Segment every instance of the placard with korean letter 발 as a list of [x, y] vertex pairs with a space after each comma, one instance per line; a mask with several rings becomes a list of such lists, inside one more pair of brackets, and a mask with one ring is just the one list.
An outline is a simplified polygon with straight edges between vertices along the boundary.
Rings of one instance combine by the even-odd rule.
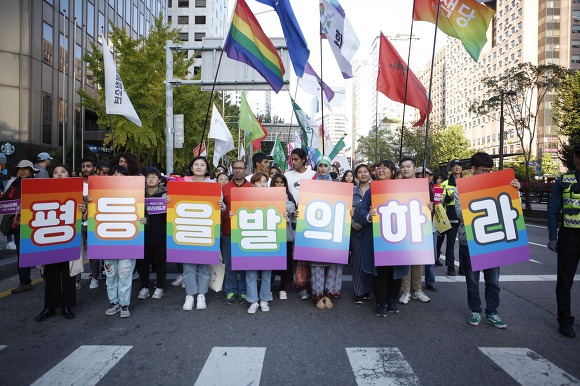
[[220, 241], [221, 209], [218, 203], [221, 199], [221, 187], [220, 183], [202, 182], [170, 181], [168, 185], [168, 191], [167, 195], [171, 200], [167, 205], [167, 261], [192, 264], [207, 264], [214, 265], [220, 263]]
[[69, 261], [79, 259], [81, 249], [81, 215], [77, 208], [78, 204], [83, 204], [82, 196], [83, 178], [35, 179], [22, 179], [20, 239], [20, 267], [27, 267]]
[[231, 210], [235, 213], [231, 220], [231, 246], [232, 270], [285, 270], [287, 266], [286, 255], [286, 220], [284, 216], [286, 209], [286, 188], [279, 187], [255, 188], [233, 188], [231, 192]]
[[473, 271], [508, 265], [529, 260], [531, 257], [519, 193], [517, 189], [509, 185], [515, 177], [512, 169], [507, 169], [502, 171], [477, 175], [457, 180], [457, 185]]
[[371, 188], [371, 199], [377, 215], [373, 217], [373, 229], [374, 257], [376, 266], [419, 265], [428, 264], [434, 264], [434, 256], [431, 214], [427, 204], [430, 203], [428, 181], [424, 178], [417, 179], [404, 179], [373, 181]]
[[297, 220], [294, 260], [342, 264], [348, 263], [351, 223], [350, 210], [352, 206], [353, 194], [353, 186], [349, 184], [317, 180], [302, 180], [300, 188], [299, 216]]
[[144, 254], [144, 226], [139, 220], [144, 217], [144, 188], [145, 178], [141, 176], [89, 176], [88, 180], [90, 201], [88, 202], [87, 247], [87, 252], [89, 259], [142, 259]]

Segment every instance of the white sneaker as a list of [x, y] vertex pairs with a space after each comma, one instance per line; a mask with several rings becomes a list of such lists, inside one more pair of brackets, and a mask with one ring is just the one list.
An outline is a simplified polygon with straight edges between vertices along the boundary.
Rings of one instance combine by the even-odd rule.
[[16, 247], [15, 242], [11, 241], [6, 244], [6, 249], [9, 250], [16, 250]]
[[183, 277], [182, 275], [178, 275], [175, 280], [171, 283], [172, 286], [177, 287], [183, 284]]
[[399, 303], [404, 304], [408, 304], [409, 301], [411, 297], [411, 294], [407, 292], [402, 294], [399, 300]]
[[75, 285], [77, 290], [78, 290], [82, 289], [82, 285], [80, 281], [77, 281]]
[[305, 288], [304, 290], [300, 291], [299, 294], [301, 300], [306, 300], [310, 297], [308, 292]]
[[282, 300], [287, 300], [288, 296], [287, 298], [287, 292], [283, 290], [282, 290], [280, 291], [279, 292], [279, 299]]
[[157, 288], [154, 292], [153, 296], [152, 294], [152, 299], [161, 299], [164, 295], [164, 290], [160, 288]]
[[116, 313], [121, 311], [121, 306], [118, 304], [111, 304], [111, 307], [106, 310], [105, 313], [106, 315], [111, 316], [116, 314]]
[[91, 280], [89, 288], [91, 289], [95, 289], [99, 287], [99, 283], [97, 279], [91, 278]]
[[269, 302], [263, 301], [260, 302], [260, 307], [263, 313], [264, 312], [268, 312], [270, 309], [268, 303]]
[[130, 317], [130, 313], [129, 308], [128, 306], [123, 306], [121, 307], [120, 316], [122, 318], [128, 318]]
[[150, 290], [148, 288], [145, 288], [141, 289], [138, 295], [138, 299], [144, 300], [145, 299], [149, 297], [150, 297]]
[[207, 308], [204, 294], [198, 294], [197, 299], [196, 309], [200, 310], [205, 309]]
[[193, 295], [186, 295], [186, 297], [185, 302], [183, 306], [183, 310], [187, 311], [191, 311], [193, 309], [194, 299]]
[[259, 307], [259, 303], [256, 302], [251, 304], [247, 311], [250, 314], [255, 314], [257, 311]]
[[425, 303], [428, 302], [430, 302], [430, 298], [421, 290], [417, 290], [419, 291], [415, 291], [412, 296], [413, 299], [418, 300]]

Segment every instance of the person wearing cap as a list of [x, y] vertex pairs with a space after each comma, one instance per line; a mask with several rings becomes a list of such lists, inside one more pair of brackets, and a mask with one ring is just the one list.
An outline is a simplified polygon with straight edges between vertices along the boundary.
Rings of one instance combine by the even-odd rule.
[[[556, 295], [558, 315], [559, 333], [566, 337], [572, 338], [576, 336], [573, 326], [575, 319], [571, 312], [571, 291], [580, 256], [580, 144], [574, 147], [574, 170], [559, 177], [553, 185], [547, 207], [549, 241], [547, 245], [549, 249], [557, 253], [557, 272]], [[563, 219], [558, 233], [558, 217], [561, 211]]]
[[38, 154], [37, 158], [37, 162], [34, 166], [35, 168], [39, 170], [36, 175], [35, 177], [38, 178], [49, 178], [49, 175], [47, 169], [53, 159], [47, 152], [42, 152]]
[[[7, 217], [12, 229], [17, 250], [18, 264], [19, 285], [15, 288], [11, 290], [12, 295], [32, 290], [31, 277], [30, 278], [31, 270], [30, 266], [21, 268], [19, 263], [20, 255], [20, 213], [13, 215], [3, 215]], [[6, 191], [0, 198], [0, 200], [19, 200], [21, 197], [21, 185], [22, 179], [29, 178], [33, 178], [35, 173], [38, 173], [39, 170], [35, 168], [31, 161], [27, 160], [21, 160], [15, 168], [17, 169], [17, 177]]]
[[[441, 252], [441, 247], [446, 236], [445, 264], [447, 267], [447, 275], [452, 276], [456, 276], [457, 274], [455, 268], [455, 256], [454, 251], [456, 238], [459, 227], [459, 221], [455, 209], [454, 193], [456, 189], [456, 179], [462, 178], [462, 164], [459, 159], [455, 159], [450, 163], [451, 171], [448, 179], [441, 184], [444, 190], [443, 191], [442, 202], [445, 208], [451, 227], [450, 229], [444, 232], [438, 237], [437, 244], [437, 261]], [[463, 274], [462, 266], [460, 261], [459, 273]]]

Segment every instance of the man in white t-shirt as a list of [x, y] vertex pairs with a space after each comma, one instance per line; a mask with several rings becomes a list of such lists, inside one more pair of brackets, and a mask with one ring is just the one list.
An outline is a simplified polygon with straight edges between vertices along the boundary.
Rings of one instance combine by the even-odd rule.
[[288, 181], [288, 186], [289, 190], [292, 194], [297, 203], [299, 202], [299, 196], [301, 180], [306, 179], [312, 179], [316, 173], [311, 169], [307, 167], [307, 154], [303, 149], [297, 148], [291, 152], [291, 157], [293, 168], [294, 169], [284, 173]]

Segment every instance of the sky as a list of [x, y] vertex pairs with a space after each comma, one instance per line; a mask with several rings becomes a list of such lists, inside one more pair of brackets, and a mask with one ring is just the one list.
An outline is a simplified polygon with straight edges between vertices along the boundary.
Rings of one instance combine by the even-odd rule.
[[[372, 42], [382, 32], [387, 36], [410, 34], [413, 0], [339, 0], [360, 42], [360, 46], [354, 58], [365, 58], [370, 56]], [[310, 49], [310, 62], [316, 72], [320, 74], [321, 62], [321, 45], [319, 31], [319, 25], [320, 17], [318, 0], [290, 0], [295, 14]], [[421, 39], [413, 42], [412, 53], [420, 53], [420, 63], [409, 63], [412, 69], [418, 69], [431, 58], [434, 30], [434, 25], [426, 22], [414, 22], [413, 34]], [[265, 33], [270, 37], [282, 37], [283, 35], [277, 14], [270, 7], [253, 0], [246, 0], [249, 6], [255, 14]], [[331, 87], [346, 87], [347, 82], [353, 81], [343, 79], [327, 41], [322, 41], [322, 71], [323, 80]], [[279, 96], [272, 93], [273, 115], [281, 116], [288, 122], [292, 113], [288, 92], [280, 91]], [[306, 103], [313, 98], [298, 88], [296, 101], [306, 110]], [[296, 77], [293, 69], [290, 65], [286, 70], [291, 72], [290, 92], [294, 95], [296, 88]], [[446, 37], [441, 33], [437, 33], [437, 48], [442, 47]], [[230, 16], [235, 0], [229, 0]]]

